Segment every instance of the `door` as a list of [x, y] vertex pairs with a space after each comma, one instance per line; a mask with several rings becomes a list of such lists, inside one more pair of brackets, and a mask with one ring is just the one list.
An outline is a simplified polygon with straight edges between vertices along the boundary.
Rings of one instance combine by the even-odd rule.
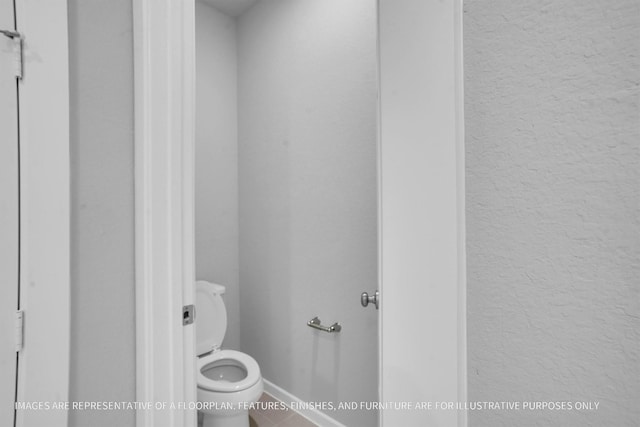
[[382, 410], [381, 420], [382, 426], [466, 426], [465, 411], [447, 410], [423, 410], [429, 403], [466, 401], [465, 317], [464, 192], [461, 37], [462, 1], [380, 0], [380, 80], [381, 219], [381, 291], [382, 297], [381, 342], [381, 399], [385, 402], [413, 402], [414, 409], [400, 410], [388, 408]]
[[[7, 35], [0, 33], [0, 426], [14, 426], [14, 405], [16, 388], [17, 358], [15, 339], [15, 314], [18, 306], [19, 260], [19, 194], [18, 171], [18, 131], [17, 86], [14, 70], [13, 40]], [[15, 31], [13, 0], [0, 0], [0, 30]]]

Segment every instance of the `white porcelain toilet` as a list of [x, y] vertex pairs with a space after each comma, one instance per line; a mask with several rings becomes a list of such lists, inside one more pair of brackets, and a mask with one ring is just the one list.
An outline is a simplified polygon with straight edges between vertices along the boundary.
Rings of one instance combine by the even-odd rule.
[[203, 427], [249, 427], [248, 409], [251, 404], [258, 401], [263, 391], [263, 382], [259, 366], [251, 356], [238, 351], [221, 349], [227, 325], [227, 315], [222, 296], [226, 290], [224, 286], [204, 281], [196, 281], [196, 332], [198, 361], [197, 362], [197, 394], [199, 410], [203, 415]]

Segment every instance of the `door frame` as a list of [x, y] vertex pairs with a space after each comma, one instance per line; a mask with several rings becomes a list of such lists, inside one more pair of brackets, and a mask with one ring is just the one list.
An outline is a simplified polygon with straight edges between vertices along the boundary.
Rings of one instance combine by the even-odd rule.
[[183, 408], [172, 409], [171, 404], [196, 401], [194, 325], [182, 326], [182, 308], [194, 301], [194, 159], [194, 141], [195, 29], [194, 0], [134, 0], [133, 5], [134, 51], [135, 188], [136, 328], [136, 401], [153, 403], [152, 409], [136, 411], [137, 427], [196, 426], [196, 411]]
[[[19, 81], [20, 195], [20, 308], [24, 313], [23, 347], [18, 356], [17, 402], [67, 402], [69, 397], [70, 349], [70, 188], [68, 30], [66, 0], [16, 0], [17, 29], [23, 36], [23, 79]], [[34, 425], [67, 426], [68, 415], [66, 410], [25, 410], [16, 410], [16, 425], [26, 427]]]
[[[401, 359], [418, 384], [429, 384], [410, 400], [466, 401], [466, 309], [464, 183], [464, 135], [462, 73], [462, 1], [378, 0], [381, 91], [379, 128], [380, 242], [380, 397], [386, 401], [402, 401], [403, 391], [394, 381]], [[134, 0], [136, 275], [136, 392], [138, 401], [167, 403], [196, 401], [194, 326], [182, 326], [182, 307], [194, 302], [194, 187], [195, 29], [194, 0]], [[466, 414], [425, 415], [425, 411], [406, 412], [382, 411], [380, 425], [424, 425], [425, 419], [466, 426]], [[138, 410], [137, 426], [196, 425], [196, 410]], [[425, 305], [445, 321], [417, 323], [414, 316], [405, 317], [406, 307], [417, 308], [415, 294], [425, 298]], [[416, 341], [415, 336], [425, 336], [429, 343], [412, 348], [417, 355], [407, 361], [393, 337]], [[395, 91], [408, 76], [401, 71], [413, 68], [424, 71], [424, 75], [409, 74], [416, 82], [417, 92]], [[420, 215], [421, 226], [410, 236], [423, 238], [414, 244], [402, 245], [409, 231], [400, 224], [415, 219]], [[407, 149], [419, 148], [414, 155], [387, 156], [388, 148], [401, 143]], [[399, 161], [409, 161], [413, 157], [430, 166], [407, 171]], [[449, 361], [444, 369], [436, 364], [424, 369], [423, 360]], [[416, 44], [416, 37], [423, 37], [420, 49], [396, 49]], [[406, 270], [416, 274], [417, 281], [402, 279]], [[409, 116], [402, 114], [404, 102], [414, 108]], [[409, 20], [410, 25], [398, 25], [398, 20]], [[417, 96], [425, 102], [411, 103]], [[393, 56], [391, 48], [404, 56]]]

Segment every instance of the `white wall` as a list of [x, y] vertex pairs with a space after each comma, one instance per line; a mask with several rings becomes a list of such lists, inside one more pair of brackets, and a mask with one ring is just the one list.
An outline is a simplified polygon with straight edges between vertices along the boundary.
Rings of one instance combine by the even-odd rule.
[[[264, 377], [306, 401], [377, 401], [377, 310], [360, 306], [359, 295], [363, 290], [374, 291], [377, 283], [376, 150], [376, 21], [374, 0], [285, 0], [260, 2], [239, 18], [239, 141], [241, 349], [257, 359]], [[349, 425], [376, 425], [376, 412], [347, 411], [328, 414]], [[325, 323], [342, 322], [343, 332], [332, 335], [310, 329], [305, 323], [316, 315]]]
[[196, 278], [223, 284], [227, 289], [224, 299], [227, 310], [228, 324], [224, 347], [238, 349], [240, 344], [238, 266], [238, 166], [237, 133], [237, 77], [235, 20], [219, 12], [211, 6], [196, 2], [196, 141], [195, 185]]
[[[133, 105], [132, 13], [130, 0], [69, 0], [69, 33], [71, 188], [71, 353], [69, 401], [135, 401], [134, 250]], [[82, 427], [135, 426], [134, 411], [102, 411], [85, 410], [69, 412], [69, 425]]]
[[470, 412], [470, 427], [527, 425], [568, 426], [636, 426], [640, 417], [640, 287], [640, 127], [640, 5], [636, 0], [515, 2], [509, 0], [469, 1], [465, 1], [464, 39], [465, 50], [468, 270], [468, 355], [469, 399], [473, 401], [528, 400], [581, 400], [601, 402], [598, 411], [585, 412], [571, 411]]

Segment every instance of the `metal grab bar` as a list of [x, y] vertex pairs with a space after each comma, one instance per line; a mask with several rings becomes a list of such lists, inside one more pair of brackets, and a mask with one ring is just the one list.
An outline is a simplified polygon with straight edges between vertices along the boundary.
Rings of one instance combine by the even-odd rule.
[[18, 32], [10, 30], [0, 30], [0, 34], [2, 34], [9, 38], [13, 39], [16, 38], [20, 38], [21, 36], [22, 35]]
[[331, 333], [336, 332], [340, 332], [342, 328], [340, 324], [336, 322], [330, 326], [322, 326], [321, 321], [317, 316], [307, 322], [307, 326], [326, 332]]

